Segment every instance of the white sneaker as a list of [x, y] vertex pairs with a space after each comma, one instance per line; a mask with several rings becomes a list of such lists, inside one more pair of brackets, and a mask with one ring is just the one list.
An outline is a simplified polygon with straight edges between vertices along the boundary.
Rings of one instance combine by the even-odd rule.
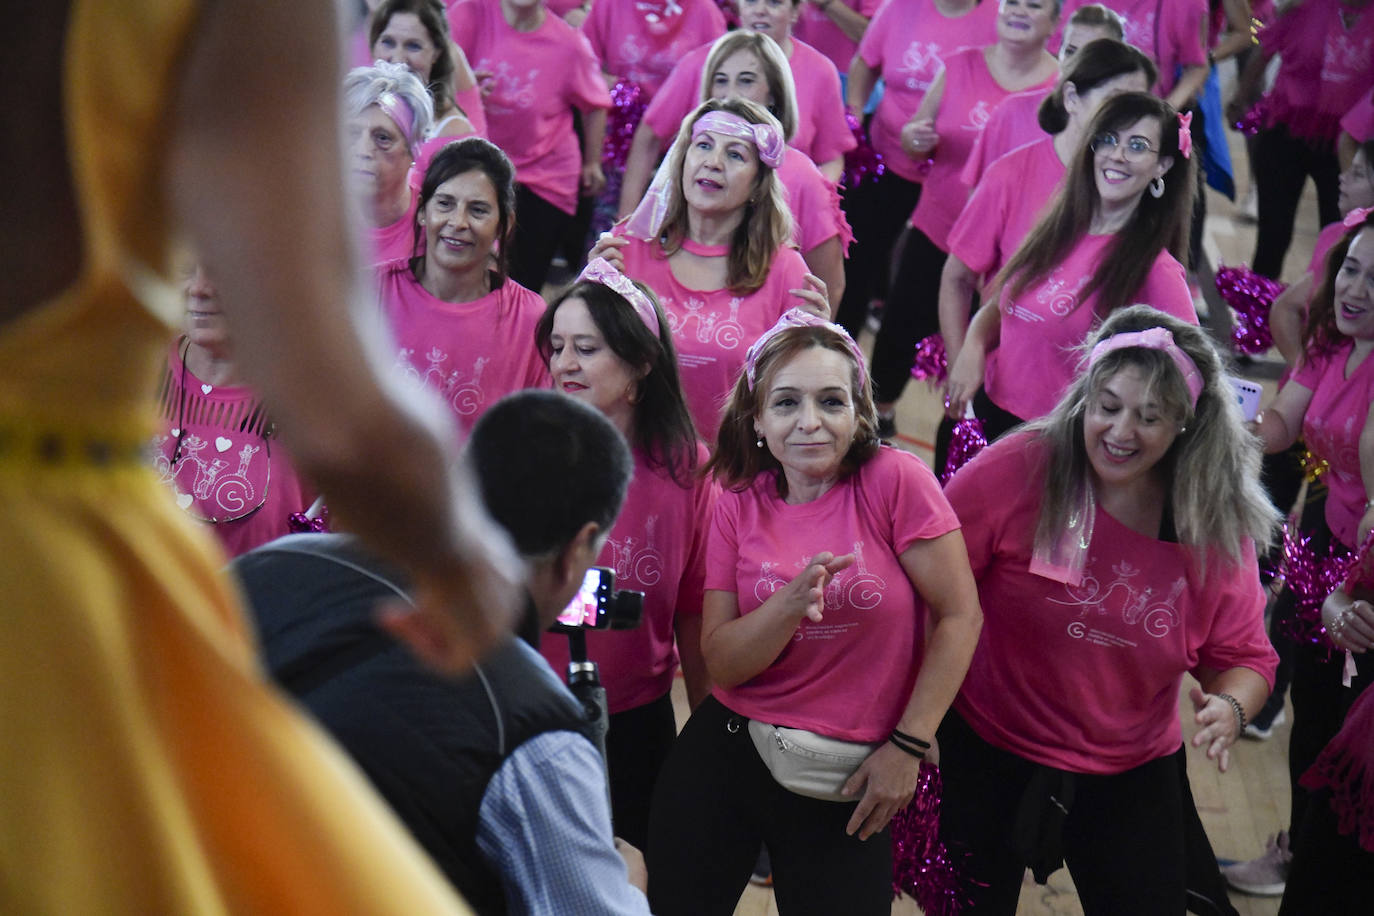
[[1262, 727], [1253, 722], [1247, 724], [1242, 734], [1242, 738], [1261, 741], [1268, 739], [1272, 736], [1274, 729], [1286, 723], [1286, 712], [1281, 708], [1275, 715], [1267, 727]]
[[1264, 854], [1255, 859], [1222, 867], [1221, 873], [1232, 888], [1243, 893], [1258, 896], [1281, 896], [1285, 890], [1287, 872], [1292, 856], [1288, 848], [1289, 837], [1287, 831], [1281, 831], [1268, 840]]

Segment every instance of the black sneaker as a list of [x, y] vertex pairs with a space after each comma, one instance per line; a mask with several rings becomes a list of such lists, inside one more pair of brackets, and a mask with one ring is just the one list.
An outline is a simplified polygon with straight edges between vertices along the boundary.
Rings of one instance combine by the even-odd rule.
[[879, 439], [885, 441], [890, 441], [896, 437], [897, 433], [894, 416], [879, 416], [877, 424], [877, 434]]

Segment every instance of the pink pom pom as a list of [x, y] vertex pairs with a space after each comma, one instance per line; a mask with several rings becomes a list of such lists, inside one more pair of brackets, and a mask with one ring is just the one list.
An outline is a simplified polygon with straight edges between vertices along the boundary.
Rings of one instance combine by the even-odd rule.
[[948, 370], [947, 359], [942, 337], [938, 333], [927, 336], [918, 343], [915, 352], [915, 360], [911, 373], [912, 378], [937, 384], [943, 383], [947, 377]]
[[1267, 98], [1260, 98], [1241, 119], [1233, 124], [1238, 131], [1252, 137], [1269, 124], [1269, 108]]
[[1279, 572], [1296, 599], [1293, 616], [1279, 622], [1281, 631], [1294, 642], [1308, 644], [1334, 651], [1321, 620], [1321, 607], [1326, 598], [1344, 582], [1348, 572], [1356, 565], [1357, 553], [1337, 547], [1330, 548], [1323, 554], [1311, 547], [1311, 537], [1293, 531], [1294, 526], [1285, 524], [1283, 535], [1283, 555]]
[[304, 512], [291, 513], [288, 517], [287, 525], [290, 533], [325, 533], [329, 531], [328, 522], [328, 510], [325, 506], [318, 517], [310, 517]]
[[893, 857], [893, 896], [905, 892], [914, 898], [926, 916], [957, 916], [971, 905], [965, 877], [939, 837], [939, 824], [942, 784], [939, 767], [922, 762], [916, 791], [909, 805], [893, 817], [890, 825]]
[[845, 167], [843, 178], [845, 187], [853, 188], [867, 180], [875, 180], [885, 172], [885, 167], [882, 154], [875, 150], [860, 120], [851, 113], [845, 113], [846, 122], [858, 145], [844, 155]]
[[1221, 267], [1216, 273], [1215, 284], [1221, 297], [1235, 313], [1237, 321], [1232, 333], [1233, 343], [1239, 352], [1250, 355], [1262, 354], [1274, 344], [1269, 320], [1272, 303], [1286, 287], [1283, 283], [1261, 275], [1243, 266]]
[[969, 417], [957, 421], [954, 426], [944, 469], [940, 476], [941, 484], [946, 483], [958, 469], [971, 460], [988, 444], [982, 420], [975, 417]]
[[639, 84], [631, 81], [620, 80], [611, 90], [612, 105], [608, 115], [602, 157], [603, 167], [608, 174], [623, 172], [629, 153], [635, 131], [641, 120], [647, 107], [647, 102]]

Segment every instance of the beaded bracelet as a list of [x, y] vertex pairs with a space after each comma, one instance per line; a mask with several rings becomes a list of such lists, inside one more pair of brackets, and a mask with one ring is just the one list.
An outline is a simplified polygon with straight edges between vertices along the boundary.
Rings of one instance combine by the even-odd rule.
[[1247, 723], [1247, 719], [1243, 708], [1239, 701], [1231, 695], [1227, 693], [1218, 693], [1214, 695], [1230, 704], [1238, 720], [1238, 735], [1244, 732]]

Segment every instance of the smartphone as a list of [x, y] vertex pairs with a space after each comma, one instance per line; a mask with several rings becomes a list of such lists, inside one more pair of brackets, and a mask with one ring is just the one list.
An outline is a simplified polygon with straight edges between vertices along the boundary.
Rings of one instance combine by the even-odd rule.
[[1246, 421], [1254, 420], [1258, 414], [1263, 391], [1260, 384], [1249, 380], [1228, 375], [1228, 380], [1234, 388], [1243, 416]]
[[614, 570], [604, 567], [591, 567], [587, 571], [577, 593], [569, 604], [559, 615], [556, 621], [556, 627], [561, 629], [574, 628], [604, 629], [610, 626], [609, 607], [614, 590]]

